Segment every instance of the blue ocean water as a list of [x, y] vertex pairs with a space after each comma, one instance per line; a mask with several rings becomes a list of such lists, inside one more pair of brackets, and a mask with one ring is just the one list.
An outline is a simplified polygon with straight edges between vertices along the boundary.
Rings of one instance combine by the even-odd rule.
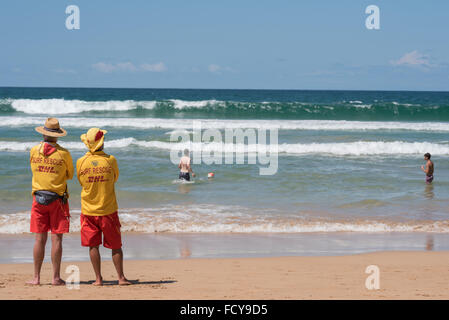
[[[134, 89], [23, 88], [0, 88], [0, 233], [26, 232], [30, 205], [31, 176], [28, 160], [28, 150], [41, 140], [33, 128], [42, 124], [48, 116], [56, 116], [69, 135], [61, 139], [60, 144], [70, 150], [75, 161], [87, 151], [78, 137], [90, 127], [97, 126], [108, 130], [105, 151], [117, 156], [121, 174], [117, 187], [118, 198], [124, 229], [146, 232], [326, 232], [341, 231], [374, 232], [396, 231], [403, 232], [447, 232], [449, 228], [449, 165], [446, 160], [449, 153], [449, 92], [317, 91]], [[178, 168], [170, 160], [170, 136], [173, 132], [192, 133], [194, 124], [199, 122], [203, 129], [215, 129], [224, 134], [225, 128], [239, 128], [278, 129], [278, 169], [275, 175], [261, 176], [258, 164], [193, 164], [197, 177], [192, 184], [177, 183]], [[430, 152], [435, 163], [435, 182], [429, 186], [424, 183], [424, 173], [420, 170], [425, 152]], [[80, 207], [80, 188], [75, 178], [69, 185], [74, 230], [79, 227], [76, 217]], [[231, 150], [231, 145], [205, 142], [200, 146], [214, 152]], [[216, 173], [213, 180], [206, 179], [208, 171]], [[200, 147], [189, 143], [191, 150]], [[248, 149], [255, 147], [246, 141]]]

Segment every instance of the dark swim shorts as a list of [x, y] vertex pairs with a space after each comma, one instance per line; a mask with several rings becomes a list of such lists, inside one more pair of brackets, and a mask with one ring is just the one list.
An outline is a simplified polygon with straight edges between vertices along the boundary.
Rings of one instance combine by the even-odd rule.
[[429, 175], [431, 176], [426, 176], [426, 183], [428, 184], [432, 183], [434, 177], [432, 176], [434, 175]]
[[180, 172], [179, 177], [179, 179], [183, 180], [190, 181], [190, 176], [189, 172]]

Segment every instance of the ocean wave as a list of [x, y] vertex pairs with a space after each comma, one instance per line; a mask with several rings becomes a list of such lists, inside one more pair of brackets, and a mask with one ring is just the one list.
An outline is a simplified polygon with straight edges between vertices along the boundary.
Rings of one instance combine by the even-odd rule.
[[343, 156], [361, 156], [376, 155], [421, 154], [428, 152], [434, 155], [449, 155], [449, 145], [445, 145], [425, 142], [408, 142], [396, 141], [392, 142], [374, 141], [362, 141], [343, 143], [280, 144], [276, 145], [233, 143], [235, 144], [213, 142], [209, 143], [197, 143], [193, 142], [179, 143], [174, 143], [158, 141], [133, 141], [129, 143], [140, 147], [170, 150], [183, 150], [188, 147], [191, 151], [235, 153], [277, 152], [281, 154], [299, 155], [314, 154], [319, 154]]
[[[254, 120], [206, 119], [176, 119], [154, 118], [128, 118], [64, 117], [59, 118], [61, 126], [68, 128], [88, 128], [92, 127], [145, 129], [192, 130], [194, 124], [200, 124], [202, 129], [243, 129], [247, 128], [262, 129], [330, 131], [414, 131], [433, 132], [449, 132], [449, 122], [399, 122], [389, 121], [385, 122], [369, 121], [322, 120]], [[26, 116], [22, 117], [12, 116], [4, 116], [0, 118], [0, 127], [13, 127], [36, 126], [42, 125], [45, 121], [45, 117]]]
[[[150, 233], [161, 232], [184, 233], [214, 233], [218, 232], [229, 233], [301, 233], [324, 232], [358, 232], [362, 233], [385, 232], [424, 232], [445, 233], [449, 232], [449, 220], [436, 221], [424, 220], [413, 220], [402, 222], [371, 219], [350, 219], [312, 218], [299, 215], [295, 216], [290, 214], [286, 215], [275, 212], [261, 212], [255, 213], [249, 209], [237, 206], [199, 205], [180, 206], [169, 205], [164, 207], [143, 209], [120, 209], [119, 214], [123, 232], [135, 232]], [[0, 234], [29, 233], [30, 212], [20, 212], [22, 213], [0, 214]], [[80, 230], [79, 216], [80, 210], [71, 210], [71, 232], [76, 232]]]
[[[449, 155], [449, 144], [442, 144], [426, 142], [412, 142], [394, 141], [390, 142], [378, 141], [363, 141], [335, 143], [285, 144], [245, 144], [241, 143], [199, 142], [184, 142], [146, 141], [130, 137], [126, 138], [105, 141], [105, 148], [110, 149], [123, 149], [129, 147], [138, 147], [148, 149], [157, 149], [171, 151], [179, 151], [187, 148], [195, 152], [201, 151], [205, 153], [210, 153], [214, 152], [221, 153], [246, 153], [269, 152], [294, 155], [321, 154], [335, 156], [349, 156], [392, 155], [422, 154], [429, 152], [433, 155]], [[21, 152], [29, 150], [38, 143], [32, 142], [0, 141], [0, 151], [10, 151]], [[70, 150], [85, 150], [86, 148], [82, 142], [62, 142], [61, 145]]]
[[181, 110], [191, 108], [202, 108], [209, 105], [224, 106], [224, 102], [213, 100], [187, 101], [176, 99], [171, 99], [164, 101], [147, 101], [125, 100], [94, 101], [74, 100], [68, 100], [55, 98], [53, 99], [4, 99], [0, 100], [0, 105], [10, 106], [11, 110], [21, 112], [28, 114], [50, 114], [57, 115], [104, 111], [111, 112], [119, 112], [139, 109], [150, 110], [157, 108], [172, 108], [176, 110]]
[[[221, 101], [213, 100], [192, 101], [188, 101], [176, 99], [170, 99], [169, 101], [173, 103], [173, 108], [174, 108], [178, 110], [182, 110], [188, 108], [203, 108], [207, 106], [214, 106], [212, 105], [224, 107], [225, 102]], [[164, 102], [158, 102], [161, 104]]]
[[3, 99], [3, 104], [9, 103], [13, 110], [29, 114], [52, 114], [56, 115], [81, 113], [91, 111], [125, 111], [134, 110], [138, 108], [147, 109], [153, 109], [156, 105], [156, 101], [138, 101], [130, 100], [120, 101], [116, 100], [104, 101], [90, 101], [76, 100], [54, 99]]
[[[29, 151], [33, 147], [40, 143], [35, 141], [33, 142], [28, 142], [6, 141], [0, 141], [0, 151], [15, 151], [13, 152]], [[140, 142], [133, 138], [124, 138], [122, 139], [117, 139], [113, 140], [105, 141], [105, 147], [113, 149], [120, 148], [124, 148], [138, 143]], [[83, 142], [60, 142], [59, 144], [63, 147], [69, 150], [86, 150], [86, 147]]]
[[405, 103], [394, 101], [388, 101], [365, 103], [359, 100], [347, 101], [338, 101], [326, 103], [311, 103], [296, 101], [281, 102], [277, 101], [252, 102], [248, 101], [223, 101], [214, 99], [193, 101], [178, 99], [154, 100], [119, 100], [97, 101], [73, 100], [60, 98], [46, 99], [19, 99], [5, 98], [0, 100], [0, 114], [5, 114], [13, 112], [21, 112], [27, 114], [49, 114], [56, 115], [90, 113], [88, 112], [102, 113], [139, 112], [139, 114], [174, 114], [179, 113], [230, 116], [237, 118], [259, 117], [327, 120], [337, 119], [354, 120], [423, 120], [434, 121], [449, 120], [449, 104], [429, 105]]

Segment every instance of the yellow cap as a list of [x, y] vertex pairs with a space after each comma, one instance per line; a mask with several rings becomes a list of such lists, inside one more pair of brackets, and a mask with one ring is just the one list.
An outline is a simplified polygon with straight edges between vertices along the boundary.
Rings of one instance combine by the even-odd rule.
[[81, 139], [85, 144], [91, 153], [95, 152], [96, 151], [103, 145], [104, 141], [104, 136], [107, 132], [106, 130], [102, 130], [98, 128], [90, 128], [87, 132], [86, 134], [81, 134]]

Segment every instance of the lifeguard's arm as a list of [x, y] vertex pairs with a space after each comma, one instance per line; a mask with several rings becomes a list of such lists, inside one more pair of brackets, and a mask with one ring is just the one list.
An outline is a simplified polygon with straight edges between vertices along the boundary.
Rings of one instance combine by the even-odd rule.
[[29, 157], [30, 155], [29, 159], [30, 165], [32, 160], [34, 148], [33, 147], [30, 151]]
[[[30, 159], [30, 164], [31, 166], [31, 162], [33, 158], [34, 157], [36, 156], [36, 152], [39, 153], [38, 151], [41, 145], [40, 145], [33, 147], [30, 151], [30, 156], [29, 161]], [[37, 155], [39, 155], [38, 153]]]
[[71, 156], [69, 152], [67, 152], [64, 159], [66, 163], [67, 167], [67, 179], [70, 180], [73, 178], [74, 174], [74, 170], [73, 161]]
[[81, 186], [82, 186], [82, 184], [80, 178], [81, 167], [83, 159], [84, 158], [79, 158], [81, 159], [78, 159], [76, 164], [77, 178]]
[[111, 156], [112, 160], [112, 166], [114, 171], [115, 181], [116, 183], [119, 177], [119, 171], [118, 164], [116, 158]]

